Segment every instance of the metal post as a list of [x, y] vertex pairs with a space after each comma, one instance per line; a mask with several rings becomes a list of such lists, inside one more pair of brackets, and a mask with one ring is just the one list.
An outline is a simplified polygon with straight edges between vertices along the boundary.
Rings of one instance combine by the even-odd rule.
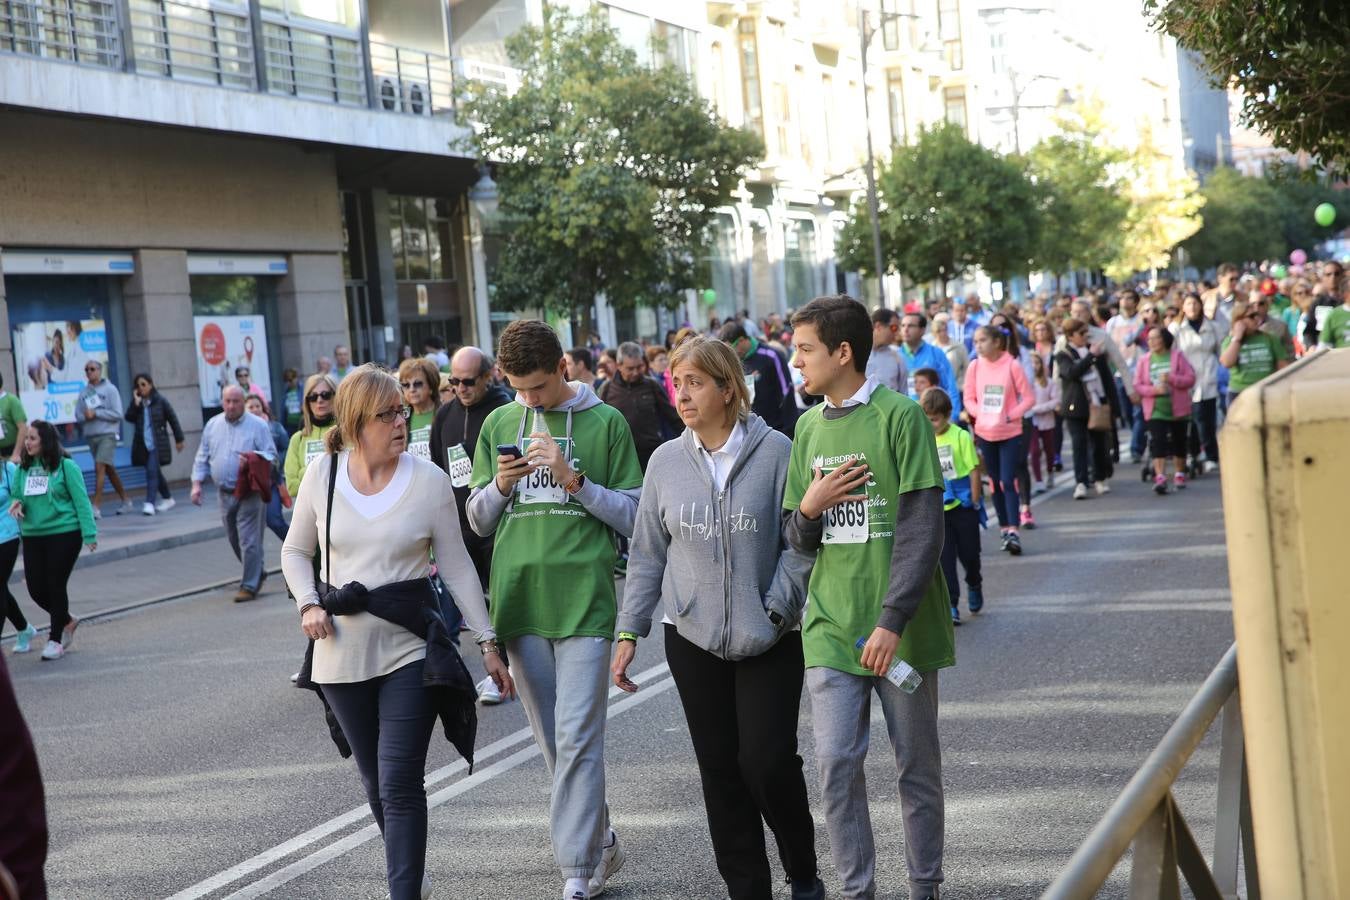
[[880, 306], [885, 307], [884, 269], [879, 222], [879, 205], [874, 172], [874, 153], [870, 122], [870, 102], [867, 83], [867, 54], [870, 35], [867, 27], [866, 10], [860, 7], [858, 11], [860, 36], [861, 81], [863, 93], [864, 115], [864, 128], [866, 136], [866, 177], [875, 271], [878, 284], [879, 300]]
[[259, 93], [269, 93], [269, 82], [267, 64], [267, 53], [266, 42], [261, 5], [257, 3], [250, 3], [249, 21], [252, 33], [255, 74], [255, 83]]
[[1237, 900], [1238, 857], [1241, 835], [1240, 807], [1242, 802], [1244, 759], [1241, 712], [1239, 691], [1235, 691], [1226, 703], [1222, 716], [1213, 866], [1216, 885], [1225, 900]]
[[1149, 816], [1135, 837], [1133, 845], [1133, 861], [1130, 879], [1129, 894], [1130, 900], [1180, 900], [1180, 889], [1177, 876], [1177, 865], [1172, 830], [1172, 800], [1169, 792]]

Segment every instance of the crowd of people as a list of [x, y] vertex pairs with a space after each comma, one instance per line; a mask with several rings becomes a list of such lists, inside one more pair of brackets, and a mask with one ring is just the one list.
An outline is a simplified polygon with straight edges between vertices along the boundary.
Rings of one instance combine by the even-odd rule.
[[[627, 673], [657, 614], [697, 760], [717, 867], [733, 899], [773, 895], [763, 824], [768, 822], [794, 899], [825, 897], [797, 737], [801, 688], [810, 691], [824, 823], [844, 897], [873, 896], [877, 861], [861, 774], [875, 692], [897, 764], [911, 898], [937, 898], [942, 881], [943, 801], [937, 718], [939, 670], [953, 665], [962, 583], [970, 615], [985, 608], [980, 529], [997, 520], [1002, 551], [1019, 557], [1035, 520], [1032, 497], [1055, 488], [1068, 434], [1074, 500], [1109, 495], [1116, 468], [1127, 461], [1163, 496], [1220, 467], [1216, 433], [1233, 399], [1298, 356], [1350, 344], [1350, 299], [1340, 263], [1322, 262], [1283, 282], [1223, 265], [1215, 283], [1132, 287], [987, 307], [978, 295], [870, 311], [848, 296], [816, 298], [793, 313], [671, 330], [662, 344], [564, 347], [547, 323], [519, 319], [504, 329], [496, 352], [429, 341], [420, 356], [405, 355], [394, 372], [353, 362], [343, 346], [306, 378], [288, 369], [280, 419], [245, 381], [222, 390], [222, 412], [206, 423], [192, 464], [192, 503], [213, 483], [231, 547], [244, 568], [236, 601], [255, 599], [263, 585], [263, 528], [283, 539], [282, 570], [309, 645], [295, 683], [321, 697], [335, 742], [353, 757], [384, 840], [391, 898], [427, 896], [425, 758], [437, 719], [464, 755], [472, 757], [472, 706], [520, 699], [552, 779], [549, 827], [565, 900], [596, 897], [627, 858], [606, 803], [604, 753], [607, 689], [638, 690]], [[75, 638], [65, 585], [82, 545], [95, 547], [103, 469], [126, 505], [108, 450], [91, 442], [100, 476], [93, 501], [50, 424], [30, 422], [0, 479], [0, 586], [6, 582], [22, 543], [30, 594], [53, 618], [44, 659], [59, 659]], [[147, 468], [147, 515], [173, 504], [162, 470], [184, 437], [173, 409], [142, 374], [127, 409], [95, 362], [78, 411], [90, 439], [132, 422], [136, 463]], [[460, 630], [471, 632], [488, 674], [475, 686], [458, 654]], [[25, 652], [36, 633], [6, 590], [6, 610]], [[627, 576], [622, 604], [616, 600], [615, 573]]]

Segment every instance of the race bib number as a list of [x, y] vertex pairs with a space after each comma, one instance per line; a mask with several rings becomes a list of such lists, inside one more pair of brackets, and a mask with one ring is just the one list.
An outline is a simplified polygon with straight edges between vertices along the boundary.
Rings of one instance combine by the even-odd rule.
[[292, 392], [288, 392], [285, 398], [285, 405], [287, 413], [291, 415], [297, 415], [301, 414], [301, 403], [298, 393]]
[[980, 411], [981, 415], [998, 415], [1002, 413], [1004, 405], [1004, 385], [986, 385], [982, 394]]
[[942, 471], [943, 478], [947, 480], [953, 480], [958, 478], [954, 461], [954, 447], [950, 445], [941, 445], [937, 448]]
[[25, 483], [24, 496], [39, 496], [48, 494], [49, 484], [49, 474], [33, 471], [28, 474]]
[[412, 431], [409, 436], [408, 452], [413, 456], [420, 459], [430, 460], [430, 451], [429, 442], [431, 426], [427, 425]]
[[7, 433], [4, 420], [0, 418], [0, 442], [6, 437]]
[[451, 480], [452, 486], [456, 488], [463, 488], [469, 485], [472, 469], [472, 462], [462, 445], [457, 444], [448, 448], [446, 452], [447, 460], [447, 467]]
[[[850, 496], [857, 496], [863, 498], [860, 502], [848, 501], [827, 509], [824, 514], [823, 544], [865, 544], [870, 537], [869, 505], [866, 499], [866, 486], [860, 486], [850, 492]], [[822, 474], [827, 474], [832, 470], [822, 470]]]
[[758, 371], [744, 376], [746, 385], [749, 395], [749, 402], [753, 405], [756, 396], [755, 385], [758, 375]]
[[322, 439], [306, 440], [304, 446], [304, 464], [306, 467], [316, 458], [324, 454], [324, 443]]
[[85, 404], [86, 408], [92, 410], [100, 408], [102, 405], [102, 401], [99, 395], [92, 393], [85, 397]]
[[[552, 470], [545, 466], [540, 466], [534, 469], [517, 483], [518, 503], [525, 504], [553, 504], [562, 505], [568, 503], [568, 495], [561, 485], [557, 483], [553, 476]], [[565, 458], [570, 458], [570, 440], [558, 440]], [[532, 440], [527, 438], [521, 451], [527, 453]]]

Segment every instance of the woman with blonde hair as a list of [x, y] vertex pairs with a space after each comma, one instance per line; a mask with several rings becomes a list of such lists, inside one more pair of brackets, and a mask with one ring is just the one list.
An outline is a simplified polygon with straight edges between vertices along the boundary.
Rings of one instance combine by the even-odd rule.
[[297, 496], [304, 473], [310, 462], [324, 454], [324, 439], [334, 426], [333, 402], [337, 389], [337, 381], [328, 373], [319, 373], [310, 376], [305, 382], [302, 397], [302, 427], [291, 435], [286, 454], [284, 472], [286, 487], [292, 497]]
[[[281, 566], [299, 609], [301, 630], [311, 640], [298, 684], [317, 691], [337, 722], [334, 740], [351, 747], [372, 811], [384, 838], [389, 893], [392, 900], [414, 900], [431, 892], [424, 879], [427, 820], [425, 761], [437, 717], [443, 721], [447, 736], [470, 762], [473, 754], [473, 682], [451, 641], [430, 575], [430, 554], [434, 550], [446, 582], [477, 637], [485, 668], [505, 697], [515, 690], [498, 648], [475, 571], [463, 544], [450, 478], [434, 464], [407, 454], [407, 412], [398, 381], [389, 373], [367, 363], [344, 377], [335, 399], [336, 424], [327, 436], [327, 454], [305, 472]], [[322, 577], [316, 580], [312, 566], [316, 546], [322, 549]]]
[[814, 555], [784, 549], [781, 512], [792, 442], [752, 413], [741, 362], [726, 343], [698, 335], [677, 345], [669, 356], [678, 409], [686, 428], [683, 435], [660, 446], [650, 459], [638, 510], [612, 668], [615, 685], [630, 692], [637, 688], [626, 676], [640, 638], [648, 636], [657, 602], [665, 600], [664, 634], [666, 658], [682, 700], [699, 768], [715, 857], [731, 899], [772, 898], [773, 881], [765, 848], [763, 820], [770, 823], [794, 898], [824, 898], [824, 886], [817, 876], [814, 829], [796, 739], [804, 663], [799, 623]]
[[441, 373], [435, 363], [427, 357], [404, 359], [398, 367], [397, 376], [404, 402], [412, 410], [408, 425], [408, 451], [417, 458], [430, 460], [430, 440], [433, 418], [441, 402], [439, 390]]

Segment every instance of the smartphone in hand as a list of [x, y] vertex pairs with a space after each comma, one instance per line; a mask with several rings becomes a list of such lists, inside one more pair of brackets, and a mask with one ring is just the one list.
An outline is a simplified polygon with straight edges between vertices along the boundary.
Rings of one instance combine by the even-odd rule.
[[523, 455], [519, 447], [514, 444], [498, 444], [497, 449], [499, 456], [506, 456], [514, 459], [519, 458]]

